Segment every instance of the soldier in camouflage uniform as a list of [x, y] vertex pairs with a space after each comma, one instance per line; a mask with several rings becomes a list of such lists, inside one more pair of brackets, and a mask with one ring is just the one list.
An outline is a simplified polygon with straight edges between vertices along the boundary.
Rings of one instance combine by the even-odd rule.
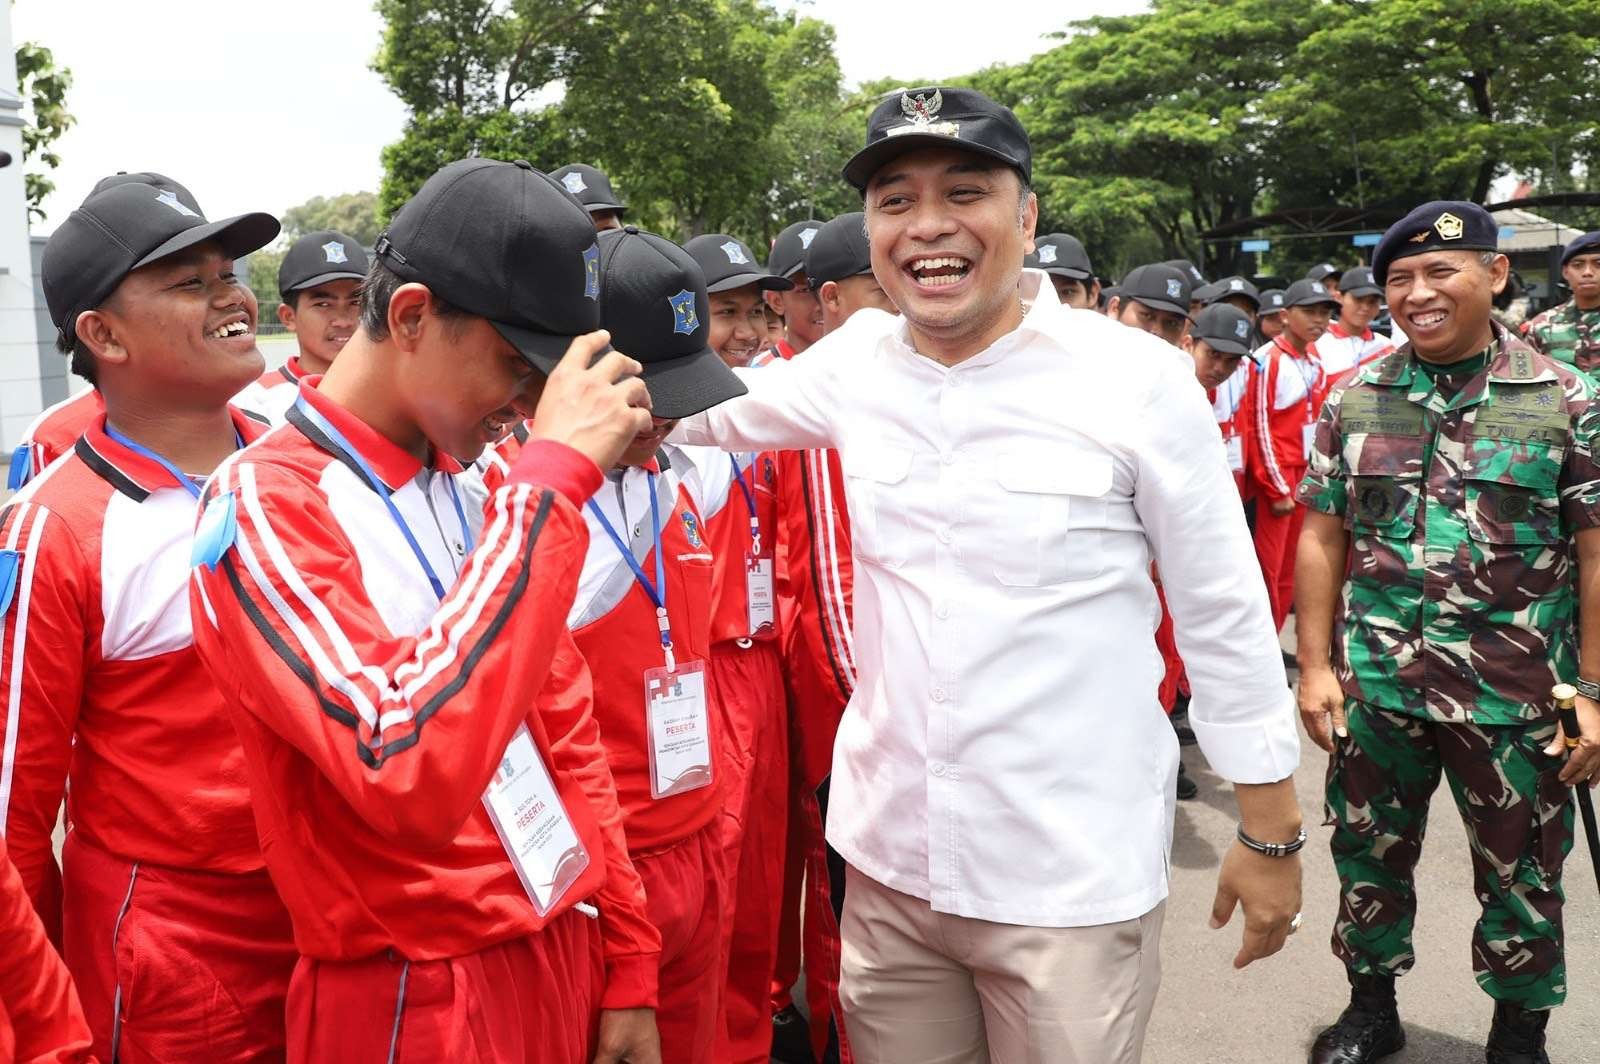
[[1564, 249], [1561, 262], [1561, 273], [1572, 295], [1570, 300], [1546, 311], [1524, 324], [1523, 333], [1528, 343], [1540, 352], [1592, 375], [1600, 371], [1600, 230], [1577, 237]]
[[[1581, 751], [1564, 761], [1548, 695], [1553, 684], [1579, 675], [1573, 560], [1600, 559], [1599, 405], [1589, 378], [1537, 352], [1490, 319], [1490, 297], [1504, 285], [1509, 263], [1494, 251], [1497, 227], [1488, 213], [1470, 203], [1444, 202], [1422, 206], [1384, 235], [1373, 265], [1411, 342], [1361, 369], [1327, 397], [1298, 499], [1308, 510], [1297, 571], [1301, 713], [1311, 737], [1331, 753], [1325, 810], [1342, 894], [1332, 944], [1353, 985], [1350, 1008], [1313, 1044], [1312, 1064], [1359, 1064], [1389, 1055], [1405, 1045], [1394, 998], [1395, 978], [1413, 966], [1414, 877], [1431, 796], [1443, 775], [1466, 825], [1482, 914], [1471, 943], [1477, 982], [1497, 1004], [1486, 1058], [1493, 1064], [1544, 1063], [1544, 1021], [1565, 996], [1560, 872], [1573, 838], [1568, 786], [1600, 769], [1600, 708], [1585, 699]], [[1585, 676], [1600, 670], [1600, 629], [1584, 642]]]

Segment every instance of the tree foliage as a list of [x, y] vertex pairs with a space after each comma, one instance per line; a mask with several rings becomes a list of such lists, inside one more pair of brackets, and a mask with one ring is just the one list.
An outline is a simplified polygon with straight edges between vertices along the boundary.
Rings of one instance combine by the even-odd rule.
[[23, 43], [16, 48], [15, 57], [20, 92], [32, 121], [22, 130], [25, 162], [36, 164], [25, 175], [25, 186], [30, 218], [37, 221], [44, 219], [41, 203], [54, 190], [55, 184], [43, 171], [57, 168], [62, 161], [51, 145], [77, 121], [66, 109], [66, 97], [72, 83], [71, 70], [57, 66], [50, 49], [34, 43]]
[[287, 244], [307, 233], [322, 230], [335, 230], [350, 236], [366, 247], [371, 247], [376, 241], [382, 227], [376, 211], [376, 194], [363, 191], [330, 196], [318, 196], [285, 211], [281, 219], [282, 227], [281, 241]]

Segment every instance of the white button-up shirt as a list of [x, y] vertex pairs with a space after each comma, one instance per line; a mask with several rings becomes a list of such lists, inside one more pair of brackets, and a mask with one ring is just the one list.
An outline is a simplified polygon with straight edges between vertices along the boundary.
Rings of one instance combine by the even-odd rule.
[[1299, 750], [1294, 711], [1262, 581], [1212, 412], [1187, 363], [1162, 341], [1094, 314], [1062, 307], [1041, 274], [1028, 271], [1021, 292], [1032, 304], [1020, 328], [950, 369], [914, 352], [905, 322], [879, 311], [863, 311], [797, 358], [741, 374], [750, 393], [683, 422], [680, 439], [733, 449], [838, 448], [845, 473], [857, 561], [854, 612], [859, 681], [837, 734], [828, 821], [828, 840], [858, 870], [943, 912], [1016, 925], [1075, 926], [1121, 921], [1146, 913], [1166, 897], [1178, 746], [1156, 697], [1163, 667], [1152, 637], [1161, 613], [1149, 572], [1152, 556], [1159, 567], [1193, 691], [1190, 718], [1203, 752], [1220, 775], [1240, 783], [1274, 782], [1293, 774]]

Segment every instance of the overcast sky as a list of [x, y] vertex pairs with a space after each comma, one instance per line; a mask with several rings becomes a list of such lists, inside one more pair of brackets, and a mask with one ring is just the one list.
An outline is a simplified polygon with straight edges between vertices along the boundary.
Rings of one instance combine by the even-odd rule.
[[[377, 47], [380, 23], [367, 0], [285, 0], [253, 6], [207, 0], [15, 0], [12, 10], [13, 40], [42, 42], [74, 74], [68, 104], [78, 123], [55, 145], [64, 162], [52, 175], [58, 187], [36, 232], [46, 233], [88, 193], [97, 178], [118, 170], [158, 170], [188, 185], [213, 218], [257, 209], [278, 213], [313, 196], [376, 189], [381, 173], [379, 150], [397, 137], [405, 118], [403, 109], [368, 65]], [[876, 0], [778, 0], [836, 25], [841, 66], [850, 83], [883, 76], [944, 77], [1026, 57], [1051, 45], [1046, 36], [1074, 18], [1141, 10], [1144, 0], [987, 0], [976, 6], [941, 0], [913, 4]]]

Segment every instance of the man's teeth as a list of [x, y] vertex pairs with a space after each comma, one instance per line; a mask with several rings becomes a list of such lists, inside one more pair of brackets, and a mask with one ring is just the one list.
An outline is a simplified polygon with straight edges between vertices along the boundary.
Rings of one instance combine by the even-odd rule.
[[1411, 316], [1410, 320], [1420, 327], [1429, 327], [1441, 323], [1447, 316], [1445, 312], [1441, 311], [1415, 315]]
[[248, 334], [251, 329], [246, 321], [238, 321], [225, 324], [208, 335], [219, 339]]
[[963, 279], [970, 270], [971, 264], [969, 260], [959, 257], [935, 257], [914, 260], [909, 268], [921, 286], [944, 286], [954, 284]]

